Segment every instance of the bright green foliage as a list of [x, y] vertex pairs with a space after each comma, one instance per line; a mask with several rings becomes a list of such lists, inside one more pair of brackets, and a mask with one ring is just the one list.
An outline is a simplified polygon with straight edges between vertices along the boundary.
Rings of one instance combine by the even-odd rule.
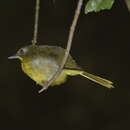
[[89, 0], [86, 5], [85, 10], [85, 12], [86, 14], [90, 12], [98, 12], [105, 9], [111, 9], [112, 6], [114, 2], [114, 0]]

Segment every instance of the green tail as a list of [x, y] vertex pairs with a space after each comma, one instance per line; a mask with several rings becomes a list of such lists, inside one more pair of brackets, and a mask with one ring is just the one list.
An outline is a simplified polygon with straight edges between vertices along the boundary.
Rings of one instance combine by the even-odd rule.
[[80, 75], [89, 79], [105, 87], [110, 88], [114, 88], [113, 84], [114, 83], [110, 81], [105, 79], [98, 76], [96, 76], [92, 74], [86, 72], [82, 72]]

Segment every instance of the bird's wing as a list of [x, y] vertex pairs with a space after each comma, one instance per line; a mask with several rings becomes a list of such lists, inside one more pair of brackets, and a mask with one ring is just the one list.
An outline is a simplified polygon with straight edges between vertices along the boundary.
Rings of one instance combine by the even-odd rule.
[[[63, 59], [65, 53], [65, 49], [57, 46], [43, 46], [41, 50], [45, 56], [45, 53], [48, 57], [48, 58], [52, 59], [56, 61], [58, 65], [60, 65]], [[77, 64], [75, 60], [73, 59], [71, 55], [70, 54], [65, 65], [65, 68], [72, 69], [80, 69], [80, 68]]]

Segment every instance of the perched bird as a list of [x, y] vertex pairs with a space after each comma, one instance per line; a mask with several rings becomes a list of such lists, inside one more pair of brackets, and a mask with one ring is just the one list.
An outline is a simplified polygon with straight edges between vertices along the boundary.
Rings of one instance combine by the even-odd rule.
[[[21, 62], [22, 69], [24, 72], [25, 73], [38, 84], [44, 88], [46, 83], [50, 80], [57, 71], [61, 63], [65, 53], [65, 49], [56, 46], [38, 45], [29, 45], [18, 50], [17, 53], [13, 56], [7, 57], [10, 59], [19, 59]], [[59, 85], [65, 82], [68, 75], [72, 76], [79, 75], [80, 75], [93, 81], [105, 87], [109, 88], [113, 88], [113, 83], [110, 81], [105, 79], [98, 76], [96, 76], [85, 71], [77, 65], [75, 61], [70, 54], [65, 65], [62, 71], [57, 79], [53, 81], [52, 86], [57, 85]]]

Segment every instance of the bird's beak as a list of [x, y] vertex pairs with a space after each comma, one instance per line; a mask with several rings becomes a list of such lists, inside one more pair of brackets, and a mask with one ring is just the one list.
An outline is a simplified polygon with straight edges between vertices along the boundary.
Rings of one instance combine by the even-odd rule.
[[8, 57], [8, 59], [17, 59], [21, 58], [17, 55], [13, 55], [13, 56]]

